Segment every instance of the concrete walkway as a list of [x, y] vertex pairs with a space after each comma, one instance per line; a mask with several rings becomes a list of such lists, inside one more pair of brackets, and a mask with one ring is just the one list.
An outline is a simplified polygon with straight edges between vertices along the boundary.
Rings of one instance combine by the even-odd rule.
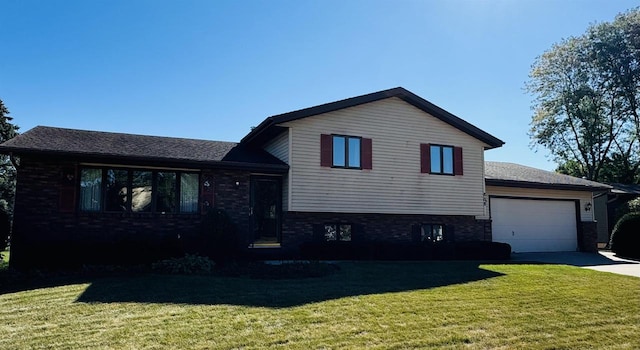
[[618, 274], [632, 276], [640, 278], [640, 261], [629, 260], [617, 257], [612, 252], [606, 251], [601, 251], [598, 253], [567, 252], [531, 253], [512, 253], [512, 260], [520, 262], [535, 262], [553, 264], [560, 264], [581, 267], [599, 271], [609, 272]]

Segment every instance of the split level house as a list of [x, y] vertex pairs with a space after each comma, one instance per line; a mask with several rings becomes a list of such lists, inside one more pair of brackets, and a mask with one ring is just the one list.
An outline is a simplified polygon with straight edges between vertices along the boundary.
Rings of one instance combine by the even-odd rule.
[[266, 118], [238, 143], [76, 130], [38, 126], [0, 145], [0, 152], [11, 155], [18, 174], [10, 260], [17, 266], [45, 264], [62, 252], [81, 261], [96, 257], [108, 247], [122, 247], [112, 253], [112, 263], [122, 256], [161, 246], [188, 245], [191, 238], [198, 236], [205, 214], [213, 209], [224, 211], [235, 226], [240, 244], [245, 250], [267, 249], [283, 256], [294, 256], [301, 244], [315, 240], [416, 242], [423, 241], [494, 241], [510, 243], [514, 251], [594, 251], [596, 246], [596, 225], [591, 209], [594, 193], [608, 191], [607, 185], [509, 163], [484, 162], [484, 152], [504, 145], [501, 140], [403, 88], [394, 88]]

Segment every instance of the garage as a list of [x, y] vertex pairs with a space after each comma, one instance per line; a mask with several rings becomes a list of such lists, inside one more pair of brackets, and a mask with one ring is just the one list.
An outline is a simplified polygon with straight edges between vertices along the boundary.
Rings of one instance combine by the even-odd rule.
[[519, 198], [508, 198], [490, 197], [490, 212], [492, 223], [492, 241], [510, 243], [513, 252], [539, 252], [572, 251], [578, 250], [577, 229], [576, 200], [559, 200]]

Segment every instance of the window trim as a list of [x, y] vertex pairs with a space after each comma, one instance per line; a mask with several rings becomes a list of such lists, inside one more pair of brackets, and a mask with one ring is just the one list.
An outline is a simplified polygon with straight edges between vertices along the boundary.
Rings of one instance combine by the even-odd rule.
[[[333, 168], [362, 170], [362, 149], [363, 151], [362, 142], [363, 137], [357, 136], [345, 135], [337, 134], [331, 134], [332, 147], [331, 151], [331, 167]], [[340, 138], [344, 139], [345, 151], [344, 157], [345, 161], [345, 166], [335, 165], [335, 159], [333, 156], [335, 152], [335, 138]], [[349, 140], [354, 139], [358, 140], [359, 150], [358, 154], [359, 162], [358, 160], [359, 166], [349, 166], [349, 154], [350, 156], [349, 147]]]
[[[353, 240], [353, 229], [354, 225], [350, 223], [328, 222], [330, 223], [324, 223], [323, 226], [323, 241], [328, 242], [352, 242]], [[326, 230], [327, 226], [334, 226], [335, 228], [336, 235], [336, 239], [330, 240], [326, 238]], [[350, 230], [350, 235], [348, 240], [343, 239], [343, 237], [341, 234], [340, 226], [349, 226]]]
[[[456, 146], [450, 145], [445, 145], [424, 143], [420, 143], [420, 152], [419, 157], [420, 169], [420, 173], [440, 175], [460, 176], [464, 176], [463, 166], [464, 168], [463, 151], [463, 147]], [[431, 145], [442, 147], [453, 147], [453, 174], [444, 173], [440, 172], [432, 172], [431, 165]], [[443, 157], [441, 157], [441, 166], [443, 169], [444, 165], [442, 161]]]
[[[192, 215], [200, 213], [202, 191], [201, 188], [201, 172], [197, 170], [185, 169], [177, 169], [154, 167], [133, 166], [100, 164], [80, 164], [78, 173], [77, 194], [78, 197], [76, 209], [78, 212], [87, 214], [96, 213], [114, 214], [118, 213], [141, 214], [145, 215], [158, 214], [163, 215], [167, 214], [174, 215]], [[132, 203], [133, 191], [128, 190], [126, 196], [126, 209], [121, 211], [113, 210], [107, 210], [107, 172], [110, 170], [127, 170], [127, 181], [126, 185], [127, 189], [132, 188], [133, 182], [133, 173], [136, 171], [151, 173], [152, 196], [150, 206], [152, 207], [147, 211], [132, 211]], [[99, 210], [86, 210], [82, 208], [80, 197], [81, 193], [82, 169], [95, 169], [101, 171], [100, 206]], [[175, 182], [176, 190], [174, 195], [176, 203], [176, 211], [169, 212], [157, 210], [158, 190], [158, 173], [176, 173]], [[196, 210], [192, 211], [181, 211], [181, 207], [180, 203], [182, 190], [181, 185], [182, 174], [188, 174], [197, 175], [197, 201]]]
[[[427, 164], [429, 169], [429, 173], [437, 175], [442, 175], [455, 176], [456, 171], [455, 170], [455, 146], [448, 145], [434, 144], [429, 144], [429, 150], [428, 148], [429, 156], [429, 164]], [[432, 147], [438, 147], [439, 151], [440, 163], [440, 171], [434, 171], [433, 166], [432, 168], [433, 154], [431, 151]], [[445, 172], [444, 169], [445, 160], [444, 157], [444, 148], [451, 149], [451, 172]]]
[[[446, 225], [439, 223], [423, 223], [419, 225], [420, 233], [420, 242], [434, 243], [439, 242], [446, 242], [447, 240], [447, 232]], [[440, 240], [433, 240], [433, 228], [436, 227], [440, 227], [442, 231], [442, 239]], [[429, 228], [429, 236], [427, 236], [431, 239], [425, 239], [426, 235], [424, 236], [423, 237], [424, 228], [428, 226]]]

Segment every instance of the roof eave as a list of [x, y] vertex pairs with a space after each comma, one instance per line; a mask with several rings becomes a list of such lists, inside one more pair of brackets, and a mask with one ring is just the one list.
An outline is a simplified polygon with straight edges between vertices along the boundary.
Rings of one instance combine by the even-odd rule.
[[398, 87], [390, 89], [333, 102], [273, 116], [267, 118], [242, 139], [241, 142], [247, 144], [265, 140], [259, 136], [278, 124], [313, 116], [380, 100], [393, 97], [397, 97], [423, 111], [484, 142], [489, 146], [484, 149], [491, 149], [501, 147], [504, 142], [456, 116], [401, 87]]
[[495, 179], [491, 179], [485, 178], [485, 184], [490, 186], [511, 187], [525, 188], [540, 189], [554, 189], [565, 190], [586, 191], [590, 192], [597, 191], [609, 191], [612, 187], [607, 185], [597, 186], [578, 185], [568, 184], [545, 183], [521, 181], [509, 180]]
[[38, 150], [0, 146], [0, 154], [6, 154], [20, 156], [41, 156], [64, 157], [76, 161], [95, 162], [133, 164], [144, 166], [155, 166], [162, 165], [170, 167], [189, 167], [205, 169], [207, 168], [230, 169], [253, 171], [266, 171], [280, 173], [286, 173], [290, 167], [286, 164], [274, 164], [232, 161], [219, 160], [199, 160], [161, 157], [133, 156], [114, 155], [104, 154], [47, 150]]

